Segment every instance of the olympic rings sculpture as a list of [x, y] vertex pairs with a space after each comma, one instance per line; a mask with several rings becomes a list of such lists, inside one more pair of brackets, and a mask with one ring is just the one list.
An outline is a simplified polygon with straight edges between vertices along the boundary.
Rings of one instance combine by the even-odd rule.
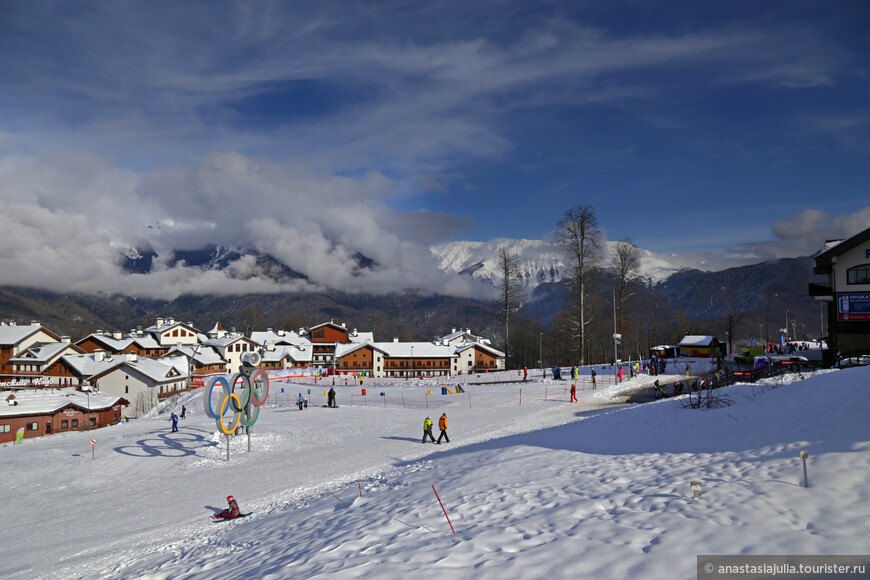
[[[240, 424], [251, 427], [256, 423], [259, 415], [260, 407], [268, 400], [269, 384], [268, 376], [262, 368], [251, 375], [236, 373], [228, 380], [222, 376], [214, 378], [205, 391], [203, 398], [205, 413], [210, 417], [215, 419], [218, 429], [228, 435], [233, 433]], [[222, 388], [222, 394], [219, 406], [215, 407], [212, 402], [214, 389], [219, 383]], [[224, 417], [229, 415], [233, 416], [224, 424]]]

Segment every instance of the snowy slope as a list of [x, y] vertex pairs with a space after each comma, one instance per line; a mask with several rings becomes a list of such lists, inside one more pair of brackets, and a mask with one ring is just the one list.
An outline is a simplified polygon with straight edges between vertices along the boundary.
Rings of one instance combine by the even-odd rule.
[[[340, 409], [325, 409], [321, 386], [272, 384], [273, 398], [260, 415], [248, 454], [245, 436], [231, 441], [231, 461], [226, 462], [224, 443], [200, 409], [199, 394], [186, 401], [192, 414], [177, 433], [169, 433], [168, 413], [87, 433], [67, 433], [0, 447], [5, 514], [0, 526], [5, 556], [0, 561], [0, 578], [411, 578], [695, 578], [695, 554], [865, 554], [870, 534], [870, 430], [865, 414], [870, 402], [870, 367], [825, 373], [794, 384], [740, 385], [726, 389], [736, 404], [716, 411], [682, 410], [668, 400], [639, 406], [609, 407], [612, 395], [628, 385], [580, 391], [580, 403], [568, 403], [567, 384], [540, 379], [526, 384], [472, 385], [462, 395], [426, 395], [436, 382], [398, 386], [367, 385], [369, 396], [361, 400], [359, 388], [338, 387]], [[434, 421], [443, 410], [450, 418], [450, 445], [420, 445], [422, 419], [428, 414]], [[230, 492], [253, 517], [214, 525], [206, 517], [224, 506]], [[311, 387], [313, 407], [298, 412], [289, 400]], [[800, 449], [809, 450], [810, 489], [801, 486]], [[703, 480], [702, 498], [692, 500], [689, 481]], [[454, 536], [432, 490], [434, 484], [455, 529]], [[97, 438], [96, 459], [91, 459], [90, 437]]]
[[[501, 276], [498, 266], [498, 258], [500, 247], [507, 247], [508, 253], [519, 258], [521, 272], [527, 288], [531, 289], [540, 284], [560, 281], [564, 275], [565, 263], [563, 250], [554, 244], [541, 240], [533, 240], [499, 238], [486, 242], [459, 241], [432, 247], [431, 250], [438, 260], [440, 268], [449, 273], [467, 273], [479, 278], [491, 281], [499, 280]], [[641, 250], [640, 266], [638, 274], [654, 283], [662, 281], [679, 269], [677, 267], [646, 250]], [[612, 260], [617, 242], [606, 242], [602, 258], [602, 265], [609, 265]]]

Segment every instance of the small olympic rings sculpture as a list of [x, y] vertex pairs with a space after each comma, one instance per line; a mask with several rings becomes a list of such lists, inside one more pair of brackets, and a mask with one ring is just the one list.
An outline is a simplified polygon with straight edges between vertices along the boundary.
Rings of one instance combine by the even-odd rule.
[[[258, 419], [260, 408], [268, 400], [269, 384], [268, 376], [264, 370], [258, 370], [252, 374], [243, 372], [253, 369], [243, 367], [243, 371], [235, 374], [228, 380], [222, 376], [217, 377], [210, 382], [203, 395], [204, 409], [208, 416], [215, 419], [218, 429], [228, 435], [234, 432], [240, 423], [247, 427], [252, 427]], [[219, 406], [213, 405], [213, 395], [216, 385], [221, 385], [222, 391]], [[224, 416], [231, 416], [225, 425]]]

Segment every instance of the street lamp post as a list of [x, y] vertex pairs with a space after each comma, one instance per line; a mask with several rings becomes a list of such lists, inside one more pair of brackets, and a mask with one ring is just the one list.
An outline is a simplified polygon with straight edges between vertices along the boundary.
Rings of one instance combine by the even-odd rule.
[[539, 332], [539, 362], [541, 366], [542, 372], [544, 367], [542, 351], [542, 340], [543, 332]]
[[410, 363], [411, 371], [411, 375], [413, 378], [414, 374], [414, 368], [413, 345], [411, 345], [410, 348], [411, 358]]

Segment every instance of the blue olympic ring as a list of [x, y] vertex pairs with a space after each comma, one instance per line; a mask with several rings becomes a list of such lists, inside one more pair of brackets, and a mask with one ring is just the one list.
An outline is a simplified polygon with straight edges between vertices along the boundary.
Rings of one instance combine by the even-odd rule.
[[[205, 414], [210, 417], [215, 419], [217, 427], [225, 434], [232, 434], [240, 423], [251, 428], [258, 419], [260, 408], [268, 400], [269, 386], [269, 378], [263, 369], [257, 371], [250, 377], [240, 373], [233, 374], [229, 382], [225, 377], [220, 376], [213, 379], [204, 393], [203, 398]], [[220, 383], [222, 389], [222, 395], [218, 411], [212, 406], [212, 396], [214, 387]], [[225, 425], [222, 418], [230, 412], [233, 416]], [[238, 394], [235, 390], [239, 385]]]

